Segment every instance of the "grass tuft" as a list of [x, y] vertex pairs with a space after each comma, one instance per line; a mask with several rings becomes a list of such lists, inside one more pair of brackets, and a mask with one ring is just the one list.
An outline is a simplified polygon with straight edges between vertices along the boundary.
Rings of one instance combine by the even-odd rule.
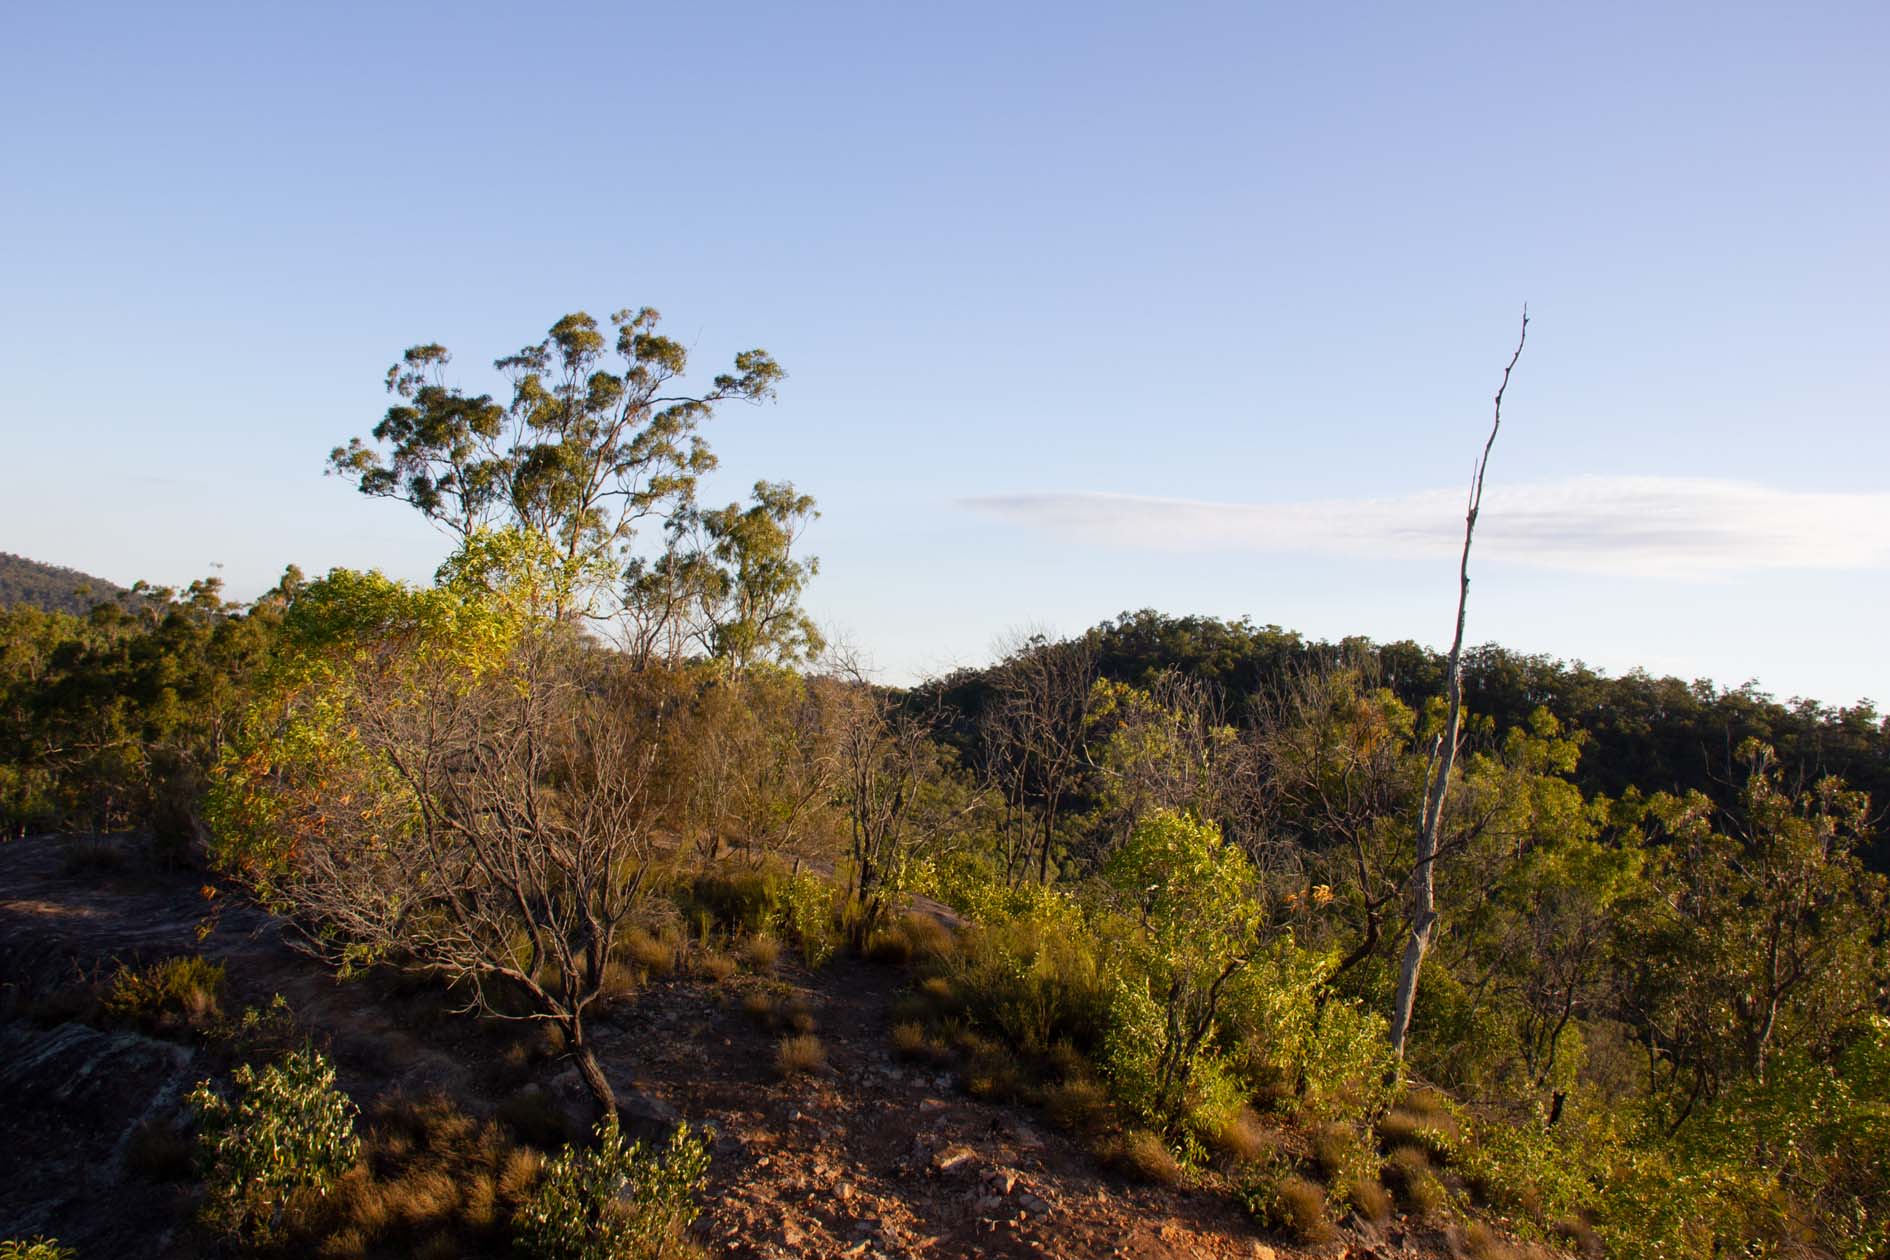
[[822, 1070], [827, 1064], [825, 1048], [818, 1039], [809, 1032], [782, 1038], [777, 1047], [776, 1062], [777, 1071], [785, 1080]]

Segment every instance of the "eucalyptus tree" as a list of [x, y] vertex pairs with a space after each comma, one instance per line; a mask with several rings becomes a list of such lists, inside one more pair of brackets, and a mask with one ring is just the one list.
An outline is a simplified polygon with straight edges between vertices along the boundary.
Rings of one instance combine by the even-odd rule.
[[687, 384], [688, 355], [684, 345], [659, 333], [659, 313], [648, 307], [611, 315], [615, 345], [589, 314], [577, 311], [555, 322], [544, 339], [494, 363], [511, 384], [510, 402], [464, 391], [445, 379], [450, 353], [436, 342], [414, 346], [387, 372], [387, 390], [398, 397], [372, 432], [372, 444], [358, 438], [330, 453], [330, 471], [354, 481], [363, 494], [406, 502], [462, 542], [485, 530], [512, 529], [548, 543], [561, 564], [549, 601], [558, 618], [595, 614], [616, 587], [636, 532], [647, 521], [663, 522], [693, 506], [699, 478], [716, 464], [699, 428], [722, 402], [771, 399], [784, 372], [764, 349], [745, 350], [704, 386]]

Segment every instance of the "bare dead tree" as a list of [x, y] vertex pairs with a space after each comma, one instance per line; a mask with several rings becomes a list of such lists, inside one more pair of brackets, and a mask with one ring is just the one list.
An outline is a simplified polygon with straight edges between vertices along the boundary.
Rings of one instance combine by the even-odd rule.
[[399, 647], [357, 660], [346, 706], [358, 754], [302, 784], [278, 782], [281, 822], [294, 837], [286, 864], [266, 876], [265, 896], [294, 917], [305, 950], [344, 966], [383, 960], [435, 973], [469, 992], [468, 1007], [497, 1018], [530, 1020], [555, 1025], [601, 1113], [614, 1112], [616, 1097], [595, 1055], [587, 1021], [603, 994], [604, 978], [619, 931], [640, 907], [655, 854], [654, 835], [671, 810], [665, 729], [674, 705], [661, 676], [627, 670], [615, 656], [556, 640], [555, 632], [525, 643], [509, 666], [470, 683], [457, 671], [402, 668]]
[[1398, 1059], [1403, 1060], [1421, 966], [1434, 937], [1438, 921], [1435, 907], [1434, 872], [1445, 802], [1460, 742], [1462, 698], [1462, 655], [1469, 581], [1468, 561], [1480, 507], [1488, 461], [1500, 427], [1502, 402], [1512, 373], [1526, 342], [1528, 319], [1525, 306], [1518, 341], [1494, 397], [1492, 428], [1473, 470], [1459, 570], [1459, 595], [1454, 633], [1447, 668], [1447, 712], [1443, 729], [1437, 733], [1427, 758], [1427, 789], [1411, 878], [1411, 929], [1401, 964], [1390, 1030], [1391, 1049]]
[[980, 724], [984, 776], [1005, 804], [1002, 827], [1008, 880], [1015, 883], [1034, 875], [1039, 882], [1047, 882], [1061, 813], [1085, 770], [1084, 744], [1097, 665], [1095, 648], [1086, 638], [1054, 643], [1032, 634], [1013, 643], [996, 671], [996, 693]]
[[902, 885], [909, 863], [976, 805], [975, 797], [958, 803], [938, 799], [944, 776], [939, 749], [932, 737], [938, 716], [904, 712], [897, 697], [871, 684], [855, 657], [843, 656], [833, 663], [835, 672], [818, 681], [828, 692], [826, 703], [834, 744], [836, 796], [846, 816], [849, 902], [848, 928], [855, 946], [863, 945], [891, 908]]

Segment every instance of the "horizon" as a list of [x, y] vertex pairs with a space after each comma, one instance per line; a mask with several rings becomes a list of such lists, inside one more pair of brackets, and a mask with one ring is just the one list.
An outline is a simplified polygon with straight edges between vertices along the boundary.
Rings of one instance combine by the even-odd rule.
[[1310, 638], [1448, 645], [1464, 484], [1525, 299], [1532, 326], [1505, 408], [1471, 567], [1467, 643], [1842, 706], [1890, 699], [1877, 626], [1890, 614], [1890, 383], [1889, 163], [1872, 158], [1890, 121], [1890, 10], [1854, 3], [1785, 15], [1750, 5], [1515, 14], [1491, 5], [1272, 14], [1213, 4], [1169, 14], [1070, 6], [925, 14], [840, 6], [631, 16], [602, 6], [570, 12], [583, 41], [475, 6], [444, 23], [410, 12], [36, 11], [17, 18], [0, 96], [21, 126], [7, 227], [0, 405], [17, 471], [0, 548], [111, 580], [182, 585], [220, 569], [232, 598], [253, 599], [290, 563], [428, 579], [445, 543], [403, 505], [369, 502], [323, 471], [323, 456], [381, 418], [385, 365], [421, 341], [451, 348], [455, 383], [491, 390], [489, 365], [572, 311], [655, 305], [704, 378], [750, 345], [769, 348], [788, 372], [777, 404], [725, 407], [703, 432], [722, 461], [704, 500], [738, 498], [755, 479], [790, 480], [820, 503], [804, 548], [823, 559], [806, 607], [903, 683], [988, 659], [999, 636], [1021, 624], [1068, 636], [1133, 608], [1276, 624]]

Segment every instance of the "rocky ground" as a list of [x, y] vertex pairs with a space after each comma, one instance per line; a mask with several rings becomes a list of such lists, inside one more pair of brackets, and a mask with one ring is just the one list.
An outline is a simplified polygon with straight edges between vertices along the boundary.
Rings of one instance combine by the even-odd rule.
[[[697, 1234], [707, 1255], [738, 1257], [1209, 1257], [1326, 1256], [1425, 1257], [1451, 1254], [1449, 1236], [1395, 1224], [1382, 1234], [1355, 1221], [1328, 1245], [1308, 1252], [1260, 1234], [1223, 1195], [1134, 1183], [1108, 1169], [1030, 1110], [970, 1099], [940, 1069], [898, 1062], [888, 1048], [889, 1009], [905, 977], [898, 968], [845, 959], [811, 974], [785, 956], [770, 976], [742, 975], [717, 985], [676, 978], [653, 983], [611, 1010], [598, 1033], [603, 1060], [632, 1120], [652, 1132], [680, 1118], [714, 1128], [714, 1159]], [[140, 859], [73, 867], [60, 840], [33, 837], [0, 844], [0, 1174], [0, 1238], [45, 1231], [79, 1247], [81, 1256], [193, 1255], [186, 1189], [149, 1183], [127, 1171], [127, 1150], [139, 1122], [176, 1111], [184, 1091], [219, 1065], [214, 1050], [178, 1040], [58, 1021], [58, 993], [129, 961], [194, 951], [225, 960], [237, 1002], [286, 995], [298, 1025], [332, 1048], [344, 1087], [365, 1106], [390, 1091], [445, 1091], [470, 1113], [491, 1113], [520, 1083], [498, 1069], [491, 1029], [443, 1014], [439, 1001], [362, 982], [341, 983], [285, 946], [275, 924], [225, 891], [208, 897], [199, 874], [158, 872]], [[782, 1081], [774, 1065], [780, 1030], [755, 1017], [744, 998], [761, 987], [809, 1014], [829, 1059], [826, 1069]], [[535, 1082], [575, 1121], [587, 1108], [575, 1071], [549, 1060]]]

